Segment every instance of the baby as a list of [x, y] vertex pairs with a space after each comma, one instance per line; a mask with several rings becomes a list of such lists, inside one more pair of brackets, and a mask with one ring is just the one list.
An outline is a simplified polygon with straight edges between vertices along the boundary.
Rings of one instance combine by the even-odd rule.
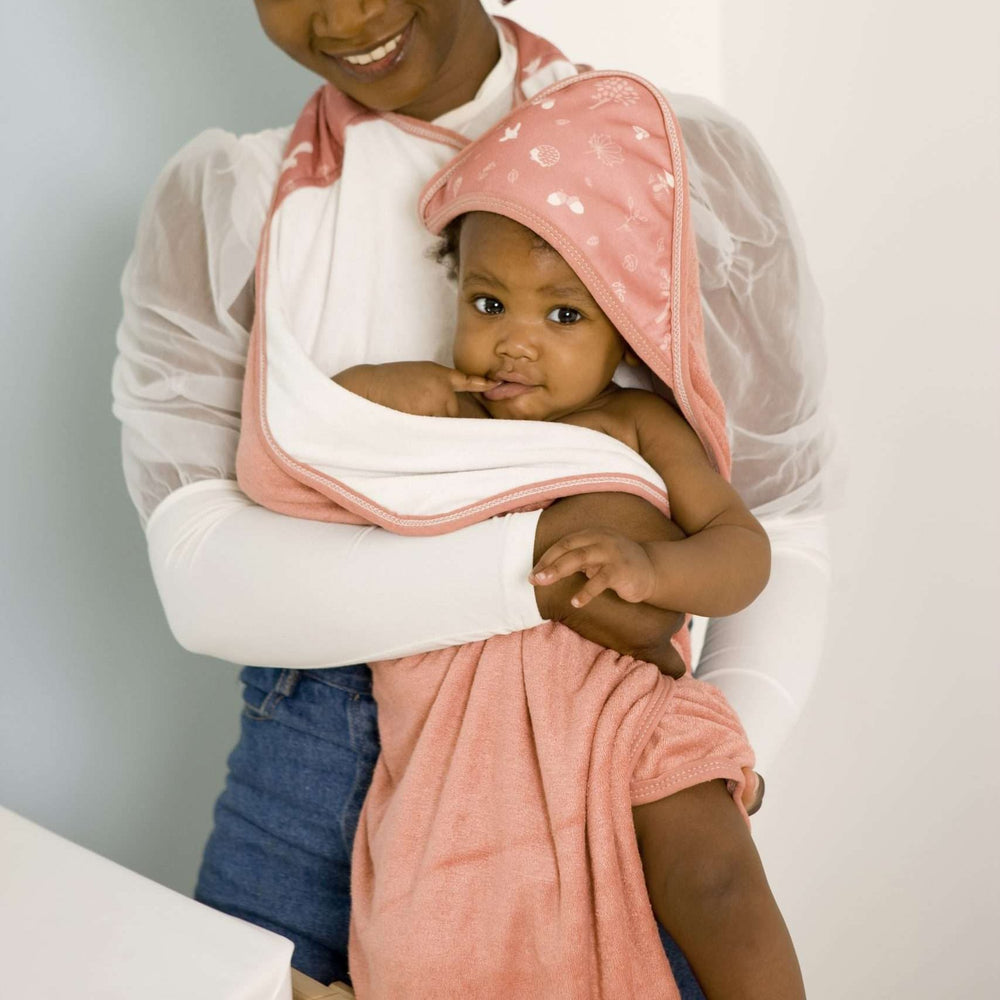
[[765, 586], [769, 572], [769, 544], [766, 534], [727, 481], [713, 469], [697, 436], [675, 407], [650, 391], [619, 388], [611, 379], [621, 362], [639, 368], [641, 364], [570, 266], [548, 243], [519, 223], [494, 213], [474, 212], [457, 218], [447, 229], [440, 252], [458, 278], [459, 298], [453, 370], [427, 361], [354, 366], [333, 378], [339, 385], [382, 405], [413, 414], [564, 422], [614, 436], [644, 457], [668, 485], [672, 518], [688, 538], [639, 544], [609, 531], [592, 531], [568, 536], [547, 551], [533, 570], [532, 583], [549, 584], [579, 571], [589, 578], [571, 602], [579, 608], [607, 588], [624, 599], [705, 616], [730, 615], [749, 605]]
[[[393, 750], [366, 803], [353, 861], [358, 880], [358, 970], [368, 988], [396, 958], [383, 948], [376, 963], [364, 961], [365, 946], [378, 951], [382, 928], [400, 926], [395, 947], [405, 949], [406, 922], [397, 920], [404, 894], [428, 901], [441, 955], [503, 952], [489, 984], [517, 995], [555, 996], [549, 970], [564, 962], [559, 995], [677, 996], [657, 975], [658, 964], [636, 900], [644, 882], [654, 914], [685, 953], [707, 997], [789, 999], [805, 995], [795, 951], [753, 846], [738, 790], [753, 758], [737, 720], [717, 690], [688, 676], [668, 682], [650, 664], [596, 649], [561, 626], [552, 625], [433, 656], [373, 666], [381, 729], [393, 745], [431, 719], [420, 773], [408, 798], [401, 787], [408, 757]], [[609, 529], [570, 533], [541, 554], [529, 577], [538, 587], [579, 580], [572, 603], [580, 608], [607, 589], [625, 601], [708, 616], [730, 615], [752, 602], [768, 581], [770, 554], [767, 536], [725, 478], [728, 456], [722, 408], [704, 362], [697, 269], [680, 138], [673, 115], [655, 90], [635, 76], [593, 73], [550, 87], [467, 148], [427, 185], [419, 206], [427, 228], [444, 236], [437, 257], [449, 263], [459, 288], [452, 368], [424, 361], [354, 366], [333, 377], [341, 387], [386, 407], [421, 416], [560, 422], [608, 435], [640, 455], [667, 486], [671, 518], [683, 537], [636, 542]], [[627, 772], [635, 841], [620, 815], [622, 770]], [[634, 721], [633, 704], [656, 717], [655, 733]], [[463, 796], [445, 795], [453, 772], [466, 775]], [[416, 951], [399, 966], [436, 968]], [[447, 695], [425, 690], [446, 677], [453, 686]], [[429, 810], [444, 817], [437, 826], [421, 819]], [[628, 859], [638, 842], [641, 871]], [[544, 905], [548, 924], [529, 918]], [[479, 680], [487, 698], [470, 701]]]
[[[554, 421], [575, 424], [613, 436], [641, 454], [667, 483], [672, 517], [686, 538], [638, 544], [609, 530], [572, 533], [550, 548], [533, 568], [532, 581], [545, 585], [579, 572], [587, 579], [572, 601], [580, 607], [607, 588], [626, 600], [710, 616], [732, 614], [751, 602], [765, 585], [769, 570], [769, 543], [763, 530], [728, 483], [712, 467], [698, 437], [674, 407], [650, 391], [619, 388], [611, 379], [620, 363], [641, 365], [575, 272], [549, 244], [516, 221], [497, 214], [474, 212], [459, 217], [448, 226], [439, 256], [450, 261], [458, 279], [459, 298], [453, 370], [427, 361], [355, 366], [334, 377], [340, 385], [381, 405], [418, 415]], [[723, 782], [714, 780], [632, 809], [649, 895], [658, 920], [682, 946], [707, 995], [780, 998], [804, 995], [791, 940], [765, 879], [747, 827]]]

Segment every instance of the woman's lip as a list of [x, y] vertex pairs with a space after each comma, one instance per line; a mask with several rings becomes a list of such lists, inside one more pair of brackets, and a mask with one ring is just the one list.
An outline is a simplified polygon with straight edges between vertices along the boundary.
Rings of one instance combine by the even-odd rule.
[[382, 39], [355, 50], [332, 53], [327, 53], [339, 57], [343, 57], [360, 55], [365, 54], [385, 45], [393, 39], [403, 34], [409, 26], [410, 22], [407, 22], [402, 28], [392, 32]]
[[[364, 49], [353, 52], [341, 53], [330, 53], [320, 49], [321, 55], [335, 62], [340, 71], [358, 80], [367, 81], [375, 80], [393, 70], [405, 55], [412, 32], [413, 18], [401, 31], [390, 36], [384, 41]], [[385, 44], [400, 35], [400, 40], [395, 49], [380, 60], [362, 65], [348, 62], [344, 56], [362, 54]]]

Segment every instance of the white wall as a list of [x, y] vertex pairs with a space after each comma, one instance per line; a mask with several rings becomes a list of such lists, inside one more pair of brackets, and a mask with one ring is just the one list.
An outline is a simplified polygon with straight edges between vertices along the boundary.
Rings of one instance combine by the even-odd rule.
[[[831, 382], [852, 475], [834, 532], [837, 567], [829, 652], [813, 698], [769, 786], [769, 801], [755, 828], [777, 894], [798, 942], [812, 998], [988, 996], [1000, 975], [990, 931], [997, 926], [996, 790], [998, 659], [990, 628], [998, 596], [995, 458], [998, 450], [998, 304], [995, 284], [1000, 138], [996, 6], [960, 0], [943, 10], [921, 2], [847, 0], [835, 6], [768, 0], [752, 5], [646, 0], [621, 5], [573, 0], [520, 0], [506, 12], [553, 38], [576, 60], [632, 68], [675, 90], [696, 90], [717, 97], [750, 124], [774, 160], [796, 206], [828, 306]], [[183, 141], [208, 124], [247, 130], [290, 121], [313, 84], [260, 36], [249, 0], [82, 5], [57, 1], [5, 9], [0, 42], [0, 79], [5, 150], [0, 166], [4, 356], [0, 574], [0, 802], [169, 885], [189, 891], [237, 723], [236, 668], [183, 653], [169, 637], [148, 572], [140, 529], [122, 485], [108, 388], [121, 273], [141, 200], [161, 164]]]
[[849, 470], [845, 501], [834, 520], [836, 575], [828, 653], [814, 696], [771, 782], [772, 801], [755, 826], [769, 873], [797, 942], [813, 998], [995, 997], [1000, 965], [993, 940], [1000, 913], [995, 762], [1000, 741], [1000, 658], [992, 629], [1000, 596], [997, 457], [1000, 453], [1000, 306], [996, 236], [1000, 223], [1000, 18], [996, 4], [962, 0], [943, 8], [926, 0], [844, 0], [836, 5], [775, 2], [727, 5], [723, 26], [726, 105], [750, 125], [772, 157], [795, 203], [827, 308], [831, 383]]
[[698, 93], [719, 102], [723, 93], [723, 71], [720, 46], [722, 0], [683, 0], [633, 0], [615, 4], [615, 0], [524, 0], [504, 6], [497, 0], [484, 0], [484, 6], [493, 13], [512, 18], [543, 37], [553, 40], [570, 60], [600, 68], [626, 69], [644, 76], [663, 88], [682, 93]]

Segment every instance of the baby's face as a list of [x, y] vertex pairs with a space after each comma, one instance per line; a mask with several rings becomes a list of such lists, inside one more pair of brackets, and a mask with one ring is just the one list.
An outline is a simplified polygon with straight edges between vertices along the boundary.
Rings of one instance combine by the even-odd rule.
[[606, 389], [624, 353], [623, 340], [572, 269], [557, 252], [542, 243], [534, 233], [510, 219], [489, 213], [475, 212], [463, 219], [459, 247], [459, 306], [454, 351], [454, 365], [464, 372], [501, 380], [501, 385], [479, 396], [492, 417], [504, 419], [554, 420], [580, 409]]

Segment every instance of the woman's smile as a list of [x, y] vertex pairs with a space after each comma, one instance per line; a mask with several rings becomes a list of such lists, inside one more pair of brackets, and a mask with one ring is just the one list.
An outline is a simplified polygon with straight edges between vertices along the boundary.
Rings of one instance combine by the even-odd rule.
[[325, 0], [255, 0], [260, 21], [269, 38], [291, 57], [362, 105], [377, 111], [394, 111], [429, 121], [472, 99], [500, 56], [496, 27], [478, 0]]
[[376, 43], [368, 48], [348, 53], [331, 52], [326, 46], [326, 40], [321, 40], [318, 47], [321, 55], [335, 62], [339, 70], [359, 80], [373, 81], [394, 70], [405, 58], [412, 33], [413, 18], [402, 30], [385, 40]]

